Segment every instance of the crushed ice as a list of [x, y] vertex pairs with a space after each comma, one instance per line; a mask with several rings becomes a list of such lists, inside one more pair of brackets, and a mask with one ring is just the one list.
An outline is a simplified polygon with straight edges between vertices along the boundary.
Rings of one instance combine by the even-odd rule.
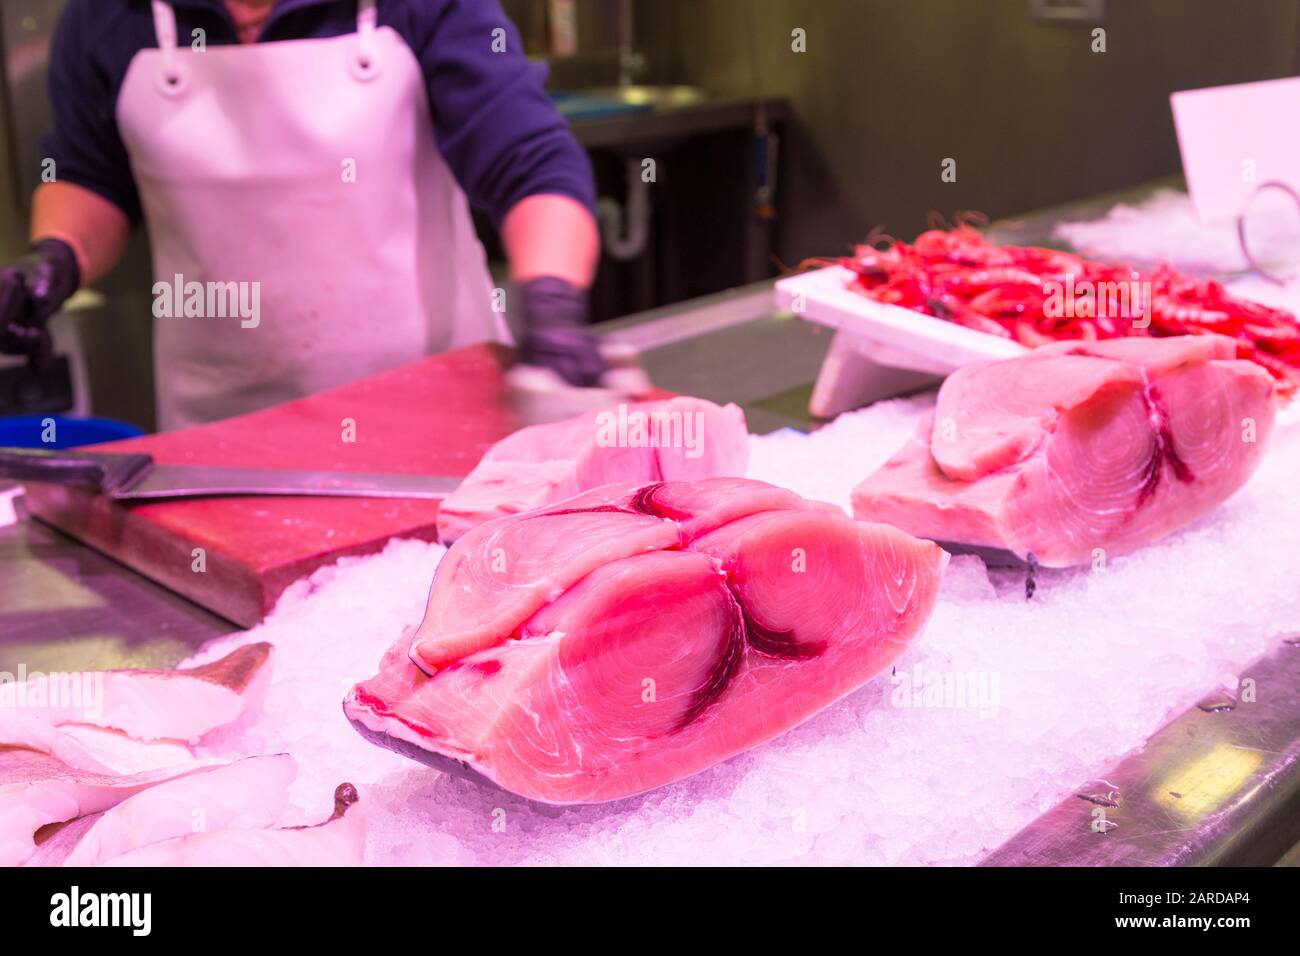
[[[677, 785], [601, 807], [547, 808], [433, 771], [363, 741], [343, 718], [340, 702], [349, 685], [374, 673], [380, 656], [405, 626], [418, 622], [441, 546], [396, 540], [377, 556], [345, 559], [291, 588], [263, 626], [213, 643], [200, 656], [210, 660], [240, 643], [265, 639], [278, 647], [273, 681], [262, 713], [206, 743], [207, 754], [226, 757], [280, 751], [292, 752], [302, 767], [292, 793], [295, 823], [327, 817], [333, 788], [344, 779], [358, 785], [369, 812], [368, 862], [375, 864], [833, 864], [963, 864], [975, 862], [1038, 815], [1104, 773], [1109, 762], [1142, 743], [1158, 726], [1237, 674], [1249, 676], [1249, 664], [1300, 624], [1300, 593], [1294, 585], [1300, 547], [1300, 427], [1275, 431], [1273, 447], [1251, 483], [1211, 516], [1158, 545], [1110, 561], [1104, 569], [1058, 572], [1042, 581], [1033, 602], [993, 585], [978, 558], [954, 558], [930, 626], [896, 668], [779, 739]], [[809, 437], [788, 431], [754, 439], [751, 476], [847, 507], [850, 488], [902, 444], [931, 400], [920, 398], [880, 404], [845, 416]], [[943, 683], [996, 690], [995, 708], [973, 694], [955, 704]]]
[[[1249, 269], [1242, 250], [1235, 220], [1210, 223], [1201, 221], [1187, 192], [1162, 188], [1135, 204], [1117, 204], [1102, 217], [1088, 221], [1069, 221], [1056, 224], [1053, 235], [1084, 255], [1108, 261], [1133, 263], [1142, 267], [1166, 262], [1181, 270], [1200, 275], [1233, 274]], [[1254, 255], [1274, 269], [1290, 270], [1300, 243], [1300, 218], [1293, 202], [1280, 193], [1264, 193], [1250, 206], [1248, 235]], [[1246, 290], [1235, 290], [1243, 296], [1252, 297]]]

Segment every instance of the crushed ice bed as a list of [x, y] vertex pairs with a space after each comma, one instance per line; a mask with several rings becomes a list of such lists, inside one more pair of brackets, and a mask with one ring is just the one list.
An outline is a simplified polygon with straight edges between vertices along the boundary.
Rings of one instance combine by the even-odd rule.
[[[290, 588], [264, 625], [210, 644], [195, 661], [216, 658], [237, 644], [265, 639], [278, 648], [271, 688], [261, 713], [207, 742], [207, 755], [230, 757], [287, 751], [301, 763], [292, 807], [305, 823], [328, 814], [328, 795], [344, 779], [356, 784], [368, 806], [368, 864], [970, 864], [980, 858], [1206, 694], [1249, 676], [1248, 665], [1300, 624], [1300, 500], [1300, 427], [1280, 423], [1263, 465], [1246, 487], [1210, 516], [1157, 545], [1099, 567], [1041, 575], [1034, 599], [969, 556], [952, 560], [938, 607], [927, 629], [897, 666], [787, 735], [686, 781], [609, 805], [550, 808], [436, 772], [366, 742], [350, 727], [339, 706], [351, 683], [369, 676], [402, 628], [419, 621], [441, 546], [397, 540], [375, 557], [345, 559]], [[813, 435], [784, 432], [754, 438], [750, 476], [848, 507], [850, 488], [901, 445], [931, 400], [923, 398], [883, 403], [845, 416]]]

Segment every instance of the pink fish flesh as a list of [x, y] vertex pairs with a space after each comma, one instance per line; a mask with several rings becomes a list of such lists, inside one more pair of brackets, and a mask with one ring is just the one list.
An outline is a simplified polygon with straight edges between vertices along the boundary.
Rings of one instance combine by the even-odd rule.
[[438, 528], [441, 540], [449, 544], [483, 521], [544, 507], [589, 489], [617, 482], [646, 482], [744, 475], [748, 462], [748, 433], [743, 412], [735, 404], [722, 407], [701, 399], [680, 397], [669, 400], [629, 404], [556, 422], [523, 428], [493, 446], [462, 484], [440, 507]]
[[1071, 566], [1130, 551], [1163, 538], [1213, 509], [1243, 485], [1259, 464], [1275, 417], [1273, 379], [1255, 363], [1237, 359], [1234, 341], [1217, 335], [1165, 338], [1136, 338], [1049, 345], [1017, 358], [965, 367], [946, 379], [935, 409], [904, 448], [853, 491], [854, 515], [861, 519], [888, 523], [917, 536], [973, 548], [1003, 551], [1045, 566]]
[[437, 767], [469, 770], [518, 795], [553, 804], [602, 802], [642, 792], [693, 774], [790, 729], [858, 687], [891, 663], [920, 631], [932, 609], [947, 556], [939, 547], [883, 525], [854, 521], [833, 507], [763, 483], [736, 478], [607, 485], [538, 511], [491, 521], [468, 532], [449, 550], [435, 576], [424, 622], [389, 650], [377, 676], [353, 688], [344, 703], [345, 713], [364, 736]]

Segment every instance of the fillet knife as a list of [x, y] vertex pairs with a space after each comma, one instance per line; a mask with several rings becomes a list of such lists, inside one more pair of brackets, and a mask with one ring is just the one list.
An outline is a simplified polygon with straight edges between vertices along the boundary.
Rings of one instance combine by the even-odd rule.
[[292, 496], [441, 499], [447, 497], [463, 481], [462, 477], [435, 475], [367, 473], [242, 468], [199, 465], [174, 465], [157, 463], [148, 453], [116, 454], [12, 448], [0, 448], [0, 478], [97, 489], [110, 499], [123, 501], [228, 496]]

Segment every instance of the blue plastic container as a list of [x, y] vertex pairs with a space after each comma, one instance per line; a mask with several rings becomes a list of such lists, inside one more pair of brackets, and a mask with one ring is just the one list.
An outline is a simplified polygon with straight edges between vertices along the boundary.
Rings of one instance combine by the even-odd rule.
[[569, 119], [594, 120], [630, 113], [645, 112], [653, 109], [650, 104], [635, 104], [627, 103], [611, 97], [557, 91], [550, 93], [550, 97], [562, 115]]
[[[132, 425], [114, 420], [98, 418], [74, 418], [55, 415], [32, 415], [0, 418], [0, 447], [64, 449], [136, 437], [146, 434], [142, 430]], [[49, 419], [53, 419], [56, 441], [48, 442], [42, 440]]]

